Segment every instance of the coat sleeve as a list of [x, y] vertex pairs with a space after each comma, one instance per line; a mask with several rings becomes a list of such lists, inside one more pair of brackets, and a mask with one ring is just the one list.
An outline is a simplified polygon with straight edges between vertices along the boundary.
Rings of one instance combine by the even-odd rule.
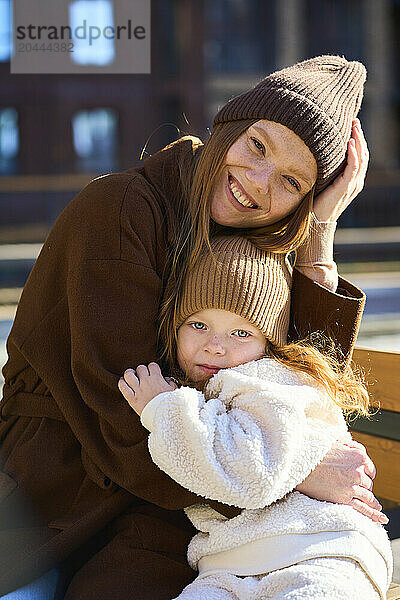
[[262, 508], [281, 498], [307, 477], [322, 459], [340, 434], [337, 426], [328, 426], [317, 420], [311, 421], [307, 419], [302, 398], [306, 394], [318, 394], [317, 390], [300, 386], [297, 391], [291, 386], [280, 386], [256, 383], [249, 379], [243, 384], [233, 377], [230, 371], [219, 372], [221, 392], [218, 397], [205, 401], [203, 394], [195, 389], [184, 387], [174, 391], [161, 394], [152, 400], [142, 412], [142, 423], [150, 430], [149, 443], [150, 454], [159, 467], [182, 485], [197, 494], [242, 508]]
[[295, 341], [305, 338], [314, 332], [322, 332], [333, 340], [336, 346], [339, 359], [350, 360], [359, 329], [365, 302], [365, 294], [359, 289], [344, 279], [339, 277], [339, 284], [336, 293], [329, 290], [308, 278], [299, 271], [294, 268], [291, 298], [291, 312], [289, 332], [289, 339]]

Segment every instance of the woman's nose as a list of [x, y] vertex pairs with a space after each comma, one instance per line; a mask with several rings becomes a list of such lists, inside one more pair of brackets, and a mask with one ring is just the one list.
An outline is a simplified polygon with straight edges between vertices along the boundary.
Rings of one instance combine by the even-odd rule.
[[270, 185], [273, 174], [273, 169], [272, 165], [267, 167], [254, 169], [249, 169], [246, 174], [248, 180], [252, 186], [256, 187], [258, 192], [264, 195], [269, 192]]

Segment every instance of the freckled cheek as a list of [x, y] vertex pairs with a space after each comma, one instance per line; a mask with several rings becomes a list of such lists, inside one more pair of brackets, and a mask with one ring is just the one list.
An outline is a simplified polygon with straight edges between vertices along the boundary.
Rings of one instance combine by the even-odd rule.
[[276, 215], [282, 218], [290, 214], [295, 211], [300, 204], [301, 200], [297, 199], [293, 199], [287, 198], [280, 196], [279, 200], [275, 200], [272, 204], [271, 209], [271, 213]]
[[190, 355], [190, 348], [188, 347], [188, 343], [185, 335], [179, 334], [178, 339], [177, 356], [178, 362], [181, 368], [186, 368], [188, 364]]
[[263, 339], [261, 342], [253, 343], [249, 345], [244, 349], [242, 348], [241, 356], [242, 358], [242, 362], [247, 362], [252, 360], [256, 360], [260, 358], [265, 355], [265, 343]]
[[178, 362], [181, 368], [190, 368], [196, 361], [196, 356], [199, 351], [199, 342], [186, 332], [185, 334], [178, 335], [178, 345], [177, 356]]
[[211, 213], [218, 209], [219, 205], [222, 204], [225, 197], [225, 192], [226, 178], [227, 176], [225, 170], [215, 184], [212, 192], [210, 204]]
[[247, 361], [249, 356], [254, 355], [254, 351], [253, 346], [247, 345], [243, 342], [239, 342], [230, 347], [230, 358], [232, 363], [239, 364]]
[[254, 159], [257, 158], [251, 150], [245, 137], [238, 139], [229, 149], [225, 157], [225, 161], [224, 162], [226, 166], [244, 166], [248, 165], [248, 161], [254, 162]]

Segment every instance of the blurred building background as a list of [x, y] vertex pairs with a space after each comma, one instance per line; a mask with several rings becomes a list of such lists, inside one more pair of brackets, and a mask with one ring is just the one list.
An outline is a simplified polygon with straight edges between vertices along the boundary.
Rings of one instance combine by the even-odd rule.
[[[9, 329], [21, 289], [49, 228], [68, 201], [94, 176], [139, 165], [141, 154], [149, 155], [186, 132], [206, 139], [216, 110], [231, 97], [253, 85], [270, 71], [325, 52], [363, 61], [368, 71], [365, 98], [360, 116], [371, 152], [371, 162], [364, 190], [341, 218], [336, 239], [336, 257], [343, 273], [367, 292], [368, 301], [359, 344], [400, 351], [400, 107], [400, 53], [398, 32], [400, 28], [400, 0], [152, 0], [152, 75], [10, 75], [10, 61], [12, 50], [10, 40], [11, 0], [0, 0], [0, 337], [3, 341]], [[96, 9], [96, 0], [74, 1], [81, 13]], [[4, 356], [4, 343], [0, 350], [0, 363]], [[119, 0], [102, 0], [112, 6]]]

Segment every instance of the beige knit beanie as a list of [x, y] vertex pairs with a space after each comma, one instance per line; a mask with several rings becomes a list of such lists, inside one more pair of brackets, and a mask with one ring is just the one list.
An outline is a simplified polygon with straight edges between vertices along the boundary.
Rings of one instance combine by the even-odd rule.
[[357, 115], [361, 105], [366, 72], [364, 65], [356, 61], [349, 61], [339, 56], [324, 55], [307, 60], [273, 73], [268, 76], [252, 89], [232, 99], [220, 109], [214, 120], [214, 124], [244, 119], [264, 119], [280, 123], [293, 131], [304, 141], [315, 157], [318, 169], [315, 193], [319, 192], [327, 186], [343, 168], [347, 150], [347, 143], [350, 138], [352, 121]]
[[188, 274], [184, 283], [178, 311], [177, 323], [178, 327], [193, 313], [210, 308], [227, 310], [243, 317], [259, 328], [272, 343], [279, 346], [286, 345], [290, 314], [290, 301], [291, 275], [287, 266], [284, 254], [278, 254], [261, 250], [243, 237], [233, 236], [220, 236], [211, 241], [213, 258], [208, 250], [204, 251], [193, 268]]

